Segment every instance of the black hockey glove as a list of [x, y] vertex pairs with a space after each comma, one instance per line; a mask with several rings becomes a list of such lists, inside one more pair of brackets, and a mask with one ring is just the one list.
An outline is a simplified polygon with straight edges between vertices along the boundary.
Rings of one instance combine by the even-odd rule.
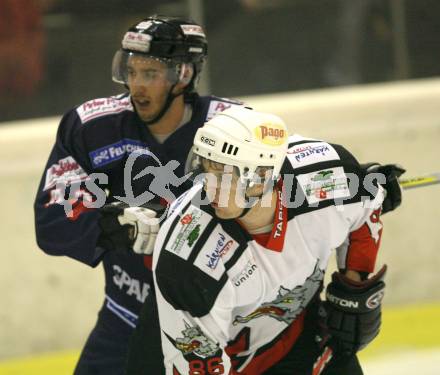
[[365, 174], [374, 173], [381, 173], [385, 175], [386, 180], [385, 184], [382, 185], [386, 191], [386, 196], [382, 205], [382, 214], [392, 211], [398, 207], [401, 203], [402, 199], [402, 191], [398, 181], [398, 178], [407, 171], [399, 165], [395, 164], [390, 164], [382, 165], [378, 163], [368, 163], [364, 164], [361, 164], [361, 168], [364, 170]]
[[152, 254], [159, 227], [159, 217], [164, 211], [164, 207], [160, 205], [148, 203], [143, 207], [131, 207], [122, 202], [114, 202], [106, 205], [99, 209], [100, 216], [99, 221], [101, 232], [97, 245], [107, 250], [127, 252], [133, 250], [135, 253], [148, 255]]
[[378, 334], [381, 326], [381, 304], [384, 294], [385, 284], [383, 281], [386, 271], [386, 265], [376, 275], [371, 278], [361, 282], [357, 282], [349, 279], [339, 272], [332, 273], [332, 280], [326, 288], [326, 299], [322, 311], [326, 329], [330, 336], [329, 345], [338, 353], [345, 355], [349, 355], [353, 354], [367, 346]]

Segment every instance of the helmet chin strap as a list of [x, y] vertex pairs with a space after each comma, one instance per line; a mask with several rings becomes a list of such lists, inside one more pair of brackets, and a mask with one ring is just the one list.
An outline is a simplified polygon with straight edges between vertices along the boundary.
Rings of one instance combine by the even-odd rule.
[[184, 93], [183, 91], [177, 94], [173, 94], [172, 92], [177, 83], [173, 85], [172, 85], [168, 93], [167, 98], [162, 108], [158, 114], [152, 119], [147, 121], [143, 120], [144, 123], [149, 126], [153, 125], [156, 123], [163, 117], [170, 107], [174, 100], [174, 99], [178, 97]]
[[[145, 124], [151, 126], [158, 122], [165, 114], [168, 110], [175, 99], [180, 96], [184, 94], [189, 86], [189, 84], [194, 77], [194, 70], [185, 63], [181, 65], [181, 71], [178, 78], [177, 82], [172, 85], [168, 93], [167, 98], [161, 110], [152, 120], [144, 121]], [[177, 94], [173, 94], [172, 92], [176, 86], [180, 82], [186, 83], [185, 88], [181, 92]], [[186, 73], [189, 68], [190, 70], [191, 77], [189, 81], [185, 77]]]
[[[257, 199], [254, 204], [250, 207], [244, 207], [242, 213], [235, 219], [239, 219], [243, 217], [247, 214], [248, 214], [251, 209], [255, 207], [266, 193], [270, 190], [271, 186], [271, 184], [265, 184], [264, 190], [263, 191], [260, 195], [251, 197], [253, 198], [257, 198]], [[245, 198], [249, 199], [250, 197], [245, 194]]]

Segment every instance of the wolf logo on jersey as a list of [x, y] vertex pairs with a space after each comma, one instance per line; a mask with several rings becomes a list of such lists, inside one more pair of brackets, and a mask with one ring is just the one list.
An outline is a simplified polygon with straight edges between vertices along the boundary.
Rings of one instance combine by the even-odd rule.
[[[185, 329], [182, 331], [183, 337], [177, 337], [175, 340], [163, 331], [163, 332], [176, 349], [180, 351], [185, 359], [188, 363], [190, 374], [205, 374], [205, 368], [217, 371], [216, 374], [224, 374], [224, 370], [221, 357], [222, 351], [218, 345], [203, 333], [199, 326], [192, 326], [185, 321], [184, 320]], [[181, 374], [175, 367], [173, 370], [173, 374]]]
[[286, 323], [291, 324], [300, 314], [318, 290], [322, 282], [324, 274], [322, 270], [319, 268], [317, 262], [313, 274], [309, 276], [303, 285], [296, 286], [294, 289], [290, 290], [280, 286], [277, 298], [269, 303], [265, 303], [259, 308], [250, 314], [243, 317], [239, 316], [235, 317], [233, 324], [246, 323], [253, 319], [263, 316], [267, 316]]
[[210, 357], [216, 354], [219, 350], [219, 346], [210, 339], [206, 337], [198, 326], [190, 326], [185, 320], [184, 322], [186, 329], [182, 331], [184, 338], [176, 338], [174, 343], [175, 347], [181, 351], [185, 355], [193, 353], [200, 357], [205, 358]]

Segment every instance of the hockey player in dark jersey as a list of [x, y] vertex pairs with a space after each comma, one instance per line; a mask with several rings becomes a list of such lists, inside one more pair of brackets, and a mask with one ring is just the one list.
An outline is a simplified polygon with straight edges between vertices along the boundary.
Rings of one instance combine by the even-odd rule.
[[[381, 321], [381, 303], [385, 286], [383, 281], [386, 267], [375, 273], [375, 266], [382, 230], [380, 215], [385, 193], [379, 176], [374, 179], [369, 178], [354, 157], [342, 146], [296, 135], [289, 137], [283, 121], [275, 116], [256, 112], [243, 107], [229, 109], [217, 115], [197, 131], [187, 168], [200, 182], [174, 202], [159, 232], [153, 258], [153, 269], [160, 325], [163, 357], [155, 355], [156, 362], [143, 373], [162, 374], [162, 359], [168, 375], [223, 374], [270, 375], [361, 375], [362, 371], [356, 353], [370, 343], [379, 333]], [[332, 252], [336, 252], [338, 268], [326, 289], [326, 302], [320, 301], [324, 275]], [[153, 348], [156, 343], [150, 342], [144, 349]]]
[[[96, 324], [82, 352], [75, 374], [122, 374], [130, 335], [137, 323], [140, 306], [152, 292], [152, 273], [146, 266], [152, 260], [142, 254], [151, 252], [158, 226], [155, 209], [129, 207], [149, 203], [166, 204], [185, 191], [183, 167], [197, 129], [217, 112], [238, 103], [210, 96], [200, 98], [195, 91], [207, 54], [207, 42], [202, 28], [194, 22], [176, 18], [155, 16], [141, 21], [129, 29], [123, 38], [121, 49], [116, 52], [113, 62], [113, 80], [127, 86], [129, 93], [116, 96], [91, 100], [68, 111], [61, 120], [55, 143], [44, 171], [35, 201], [35, 218], [37, 243], [47, 254], [68, 256], [92, 267], [102, 263], [105, 271], [105, 299]], [[128, 160], [136, 151], [140, 157], [132, 157], [130, 169], [125, 169]], [[118, 200], [127, 204], [109, 204]], [[170, 178], [163, 180], [166, 170]], [[100, 209], [98, 203], [107, 205]]]

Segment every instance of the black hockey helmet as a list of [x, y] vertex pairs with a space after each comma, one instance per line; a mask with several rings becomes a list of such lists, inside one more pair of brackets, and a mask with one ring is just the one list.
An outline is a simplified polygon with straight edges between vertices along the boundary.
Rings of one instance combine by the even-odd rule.
[[165, 62], [173, 69], [175, 77], [175, 83], [183, 80], [185, 69], [189, 68], [194, 70], [190, 80], [184, 91], [191, 91], [195, 89], [207, 55], [207, 51], [208, 47], [206, 38], [202, 27], [193, 21], [175, 17], [161, 16], [156, 15], [147, 18], [130, 27], [123, 37], [122, 46], [116, 53], [113, 60], [112, 73], [113, 80], [118, 83], [127, 84], [127, 62], [129, 57], [133, 55], [138, 55], [155, 58]]

